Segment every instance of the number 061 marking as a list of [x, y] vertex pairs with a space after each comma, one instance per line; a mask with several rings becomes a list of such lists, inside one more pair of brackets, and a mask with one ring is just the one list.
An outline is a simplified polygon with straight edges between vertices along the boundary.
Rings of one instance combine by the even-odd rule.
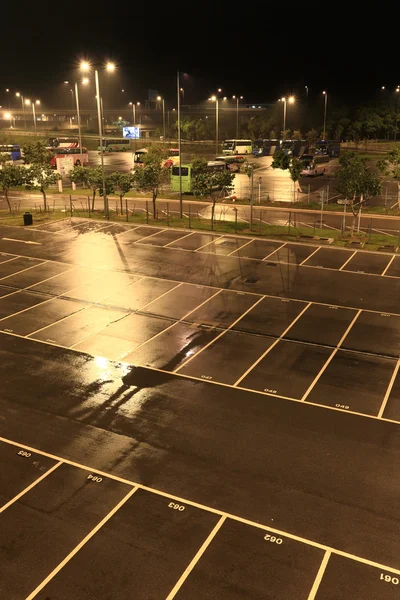
[[283, 543], [283, 542], [282, 538], [277, 537], [273, 535], [267, 534], [264, 536], [264, 540], [268, 541], [272, 543], [275, 543], [279, 545]]

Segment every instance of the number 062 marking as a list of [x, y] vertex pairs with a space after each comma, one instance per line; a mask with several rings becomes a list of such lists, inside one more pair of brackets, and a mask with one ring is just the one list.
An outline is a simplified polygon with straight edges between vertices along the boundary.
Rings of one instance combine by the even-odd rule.
[[272, 543], [275, 543], [279, 545], [283, 543], [283, 539], [270, 534], [266, 534], [263, 539]]

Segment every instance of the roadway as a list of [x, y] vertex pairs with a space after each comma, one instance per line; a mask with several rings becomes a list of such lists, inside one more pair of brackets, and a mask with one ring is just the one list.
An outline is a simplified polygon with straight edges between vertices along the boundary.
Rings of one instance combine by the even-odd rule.
[[338, 600], [397, 600], [400, 572], [399, 484], [394, 475], [400, 470], [400, 365], [399, 256], [195, 232], [71, 219], [27, 229], [0, 226], [0, 336], [2, 341], [0, 446], [1, 600], [93, 599], [220, 600]]

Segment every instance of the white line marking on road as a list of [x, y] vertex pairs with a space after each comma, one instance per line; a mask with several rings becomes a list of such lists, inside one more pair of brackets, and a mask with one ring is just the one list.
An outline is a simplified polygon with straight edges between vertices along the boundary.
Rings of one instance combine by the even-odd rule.
[[280, 246], [276, 248], [261, 260], [264, 261], [266, 260], [272, 255], [280, 250], [285, 246], [286, 246], [287, 242], [285, 242]]
[[339, 271], [342, 271], [345, 266], [347, 265], [357, 252], [358, 251], [354, 251], [350, 256], [343, 264], [339, 269]]
[[162, 298], [163, 297], [167, 295], [174, 290], [175, 290], [185, 284], [182, 281], [165, 292], [161, 294], [157, 297], [152, 300], [146, 304], [140, 307], [138, 310], [142, 311], [149, 306], [154, 302], [156, 302]]
[[192, 231], [185, 235], [184, 235], [181, 237], [171, 241], [163, 246], [162, 247], [166, 248], [170, 246], [172, 244], [179, 241], [179, 242], [183, 239], [193, 235], [194, 231], [193, 233]]
[[397, 255], [393, 255], [390, 260], [389, 262], [382, 273], [381, 272], [381, 276], [385, 276], [386, 273], [389, 268], [394, 260], [396, 256]]
[[271, 345], [244, 373], [233, 385], [233, 387], [237, 387], [238, 385], [259, 363], [282, 339], [291, 328], [304, 313], [311, 305], [313, 303], [309, 302], [303, 309], [299, 314], [290, 324], [284, 331]]
[[38, 245], [42, 245], [41, 243], [27, 240], [16, 239], [4, 237], [1, 239], [5, 241], [10, 241], [27, 244]]
[[380, 420], [381, 419], [385, 409], [390, 395], [400, 367], [400, 360], [399, 358], [395, 367], [390, 381], [386, 392], [381, 406], [377, 416]]
[[62, 464], [62, 460], [57, 463], [50, 468], [43, 474], [23, 490], [11, 499], [5, 504], [0, 508], [0, 513], [4, 512], [7, 508], [19, 500], [23, 496], [44, 479]]
[[[6, 276], [0, 278], [0, 281], [2, 281], [6, 279], [14, 276], [37, 267], [48, 262], [47, 260], [43, 260], [42, 262], [37, 262], [36, 264], [32, 265], [29, 267], [25, 268]], [[0, 269], [2, 264], [4, 263], [0, 263]]]
[[331, 555], [331, 551], [327, 550], [324, 556], [320, 566], [312, 588], [308, 597], [307, 600], [315, 600], [316, 595], [318, 590], [324, 574], [329, 560]]
[[139, 239], [131, 242], [132, 244], [147, 245], [142, 243], [143, 241], [151, 238], [155, 236], [160, 235], [165, 232], [169, 230], [167, 229], [162, 229], [160, 230], [147, 236], [143, 236]]
[[172, 600], [183, 584], [210, 544], [211, 542], [218, 532], [226, 519], [226, 516], [222, 516], [214, 528], [204, 542], [196, 554], [175, 585], [165, 600]]
[[27, 597], [26, 600], [31, 600], [37, 596], [37, 595], [55, 576], [80, 550], [112, 517], [130, 498], [137, 490], [137, 485], [126, 494], [126, 495], [89, 533], [64, 559]]
[[228, 254], [225, 256], [230, 256], [236, 252], [237, 252], [254, 241], [254, 239], [250, 239], [249, 241], [244, 244], [243, 243], [240, 247], [236, 248]]
[[314, 251], [301, 262], [300, 261], [299, 266], [301, 266], [305, 263], [317, 252], [321, 249], [321, 247], [317, 247]]
[[361, 313], [362, 311], [360, 308], [357, 312], [339, 342], [337, 346], [333, 351], [320, 371], [314, 380], [308, 388], [301, 399], [303, 403], [307, 397], [314, 387], [334, 357], [340, 348], [343, 342]]
[[[0, 268], [3, 264], [5, 264], [14, 260], [17, 260], [17, 258], [23, 258], [17, 255], [15, 255], [10, 258], [4, 261], [3, 260], [0, 264]], [[3, 253], [6, 254], [8, 253]]]
[[331, 552], [358, 562], [380, 568], [396, 574], [400, 574], [400, 570], [345, 552], [338, 550], [315, 541], [304, 538], [260, 523], [252, 521], [224, 511], [156, 489], [132, 481], [112, 474], [68, 459], [64, 459], [58, 456], [18, 442], [0, 436], [0, 441], [10, 445], [40, 454], [54, 460], [62, 462], [85, 471], [93, 472], [100, 475], [128, 485], [136, 488], [132, 493], [137, 489], [141, 489], [184, 504], [188, 504], [195, 507], [257, 528], [265, 531], [269, 531], [323, 550]]
[[[201, 246], [194, 251], [197, 252], [198, 252], [207, 246], [213, 243], [218, 239], [220, 239], [225, 236], [217, 235], [212, 237], [214, 238], [209, 242], [208, 242], [202, 246]], [[211, 235], [213, 234], [209, 234], [207, 235]]]
[[187, 361], [186, 361], [173, 372], [176, 373], [185, 366], [192, 360], [200, 354], [217, 340], [223, 336], [226, 332], [230, 330], [247, 314], [259, 303], [266, 297], [262, 296], [254, 303], [237, 319], [228, 327], [218, 335], [212, 340], [204, 346], [196, 353], [189, 357]]

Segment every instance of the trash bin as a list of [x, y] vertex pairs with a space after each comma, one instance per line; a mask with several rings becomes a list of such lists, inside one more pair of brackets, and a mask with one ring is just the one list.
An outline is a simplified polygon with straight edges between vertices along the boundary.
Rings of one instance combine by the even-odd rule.
[[33, 217], [31, 213], [29, 212], [25, 212], [23, 216], [23, 221], [25, 226], [34, 224], [33, 223]]

